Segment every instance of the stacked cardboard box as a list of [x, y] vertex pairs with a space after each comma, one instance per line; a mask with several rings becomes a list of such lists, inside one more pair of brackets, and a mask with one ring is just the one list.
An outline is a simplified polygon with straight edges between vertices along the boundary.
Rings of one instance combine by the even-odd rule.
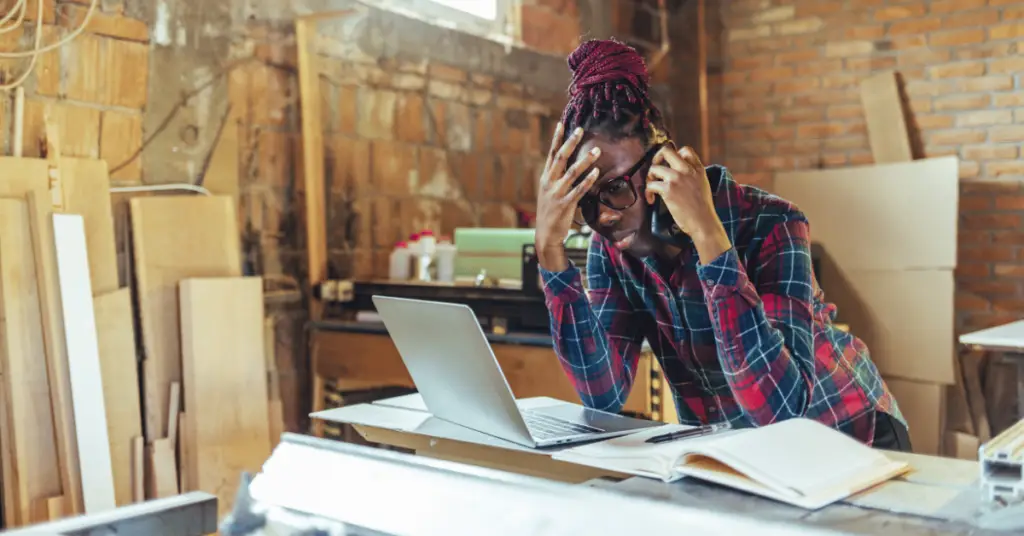
[[851, 333], [864, 340], [909, 424], [914, 450], [919, 453], [940, 454], [944, 430], [946, 386], [955, 384], [954, 285], [953, 271], [956, 265], [958, 201], [958, 158], [944, 157], [899, 163], [778, 174], [773, 191], [798, 205], [810, 221], [812, 240], [822, 246], [822, 279], [827, 301], [837, 304], [839, 320], [849, 325]]

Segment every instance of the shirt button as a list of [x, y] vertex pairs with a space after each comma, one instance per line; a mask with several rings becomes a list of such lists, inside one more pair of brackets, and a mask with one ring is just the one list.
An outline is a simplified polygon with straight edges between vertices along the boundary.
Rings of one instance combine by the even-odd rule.
[[706, 284], [708, 285], [712, 285], [715, 283], [712, 280], [708, 279], [707, 281], [706, 279]]
[[715, 413], [717, 412], [717, 408], [712, 406], [713, 407], [709, 407], [708, 410], [709, 413]]

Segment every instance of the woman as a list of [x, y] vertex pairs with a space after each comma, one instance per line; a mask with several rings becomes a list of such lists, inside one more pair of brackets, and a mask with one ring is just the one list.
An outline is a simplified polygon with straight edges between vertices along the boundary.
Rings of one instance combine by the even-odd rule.
[[[646, 337], [673, 389], [681, 421], [686, 424], [729, 423], [735, 427], [760, 426], [795, 417], [812, 418], [877, 448], [911, 451], [906, 423], [861, 340], [833, 326], [836, 307], [826, 302], [812, 272], [807, 218], [793, 204], [754, 187], [737, 184], [723, 166], [704, 166], [691, 148], [674, 144], [665, 128], [659, 111], [650, 99], [645, 62], [634, 49], [611, 39], [583, 42], [567, 59], [573, 74], [569, 90], [570, 99], [555, 133], [539, 186], [536, 243], [556, 352], [585, 405], [609, 411], [620, 411], [631, 389], [642, 342]], [[595, 229], [587, 264], [589, 295], [584, 294], [580, 271], [567, 260], [562, 242], [574, 221]]]

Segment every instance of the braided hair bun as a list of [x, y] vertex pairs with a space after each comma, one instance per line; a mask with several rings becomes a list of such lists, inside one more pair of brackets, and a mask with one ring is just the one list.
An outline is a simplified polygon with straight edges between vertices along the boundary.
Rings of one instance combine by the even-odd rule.
[[568, 64], [573, 76], [568, 89], [569, 101], [563, 113], [562, 120], [567, 134], [579, 126], [588, 131], [595, 131], [615, 137], [625, 137], [644, 134], [648, 136], [657, 131], [661, 120], [661, 113], [649, 98], [649, 76], [644, 59], [634, 48], [611, 38], [611, 40], [590, 40], [583, 43], [568, 56]]

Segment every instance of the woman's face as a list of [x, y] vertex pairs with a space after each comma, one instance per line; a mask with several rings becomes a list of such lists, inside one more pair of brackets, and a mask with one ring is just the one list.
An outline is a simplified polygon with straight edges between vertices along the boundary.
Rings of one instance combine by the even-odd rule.
[[[586, 134], [578, 147], [577, 154], [585, 154], [595, 147], [600, 148], [601, 155], [594, 165], [601, 173], [587, 196], [598, 196], [603, 189], [606, 197], [619, 197], [632, 195], [625, 188], [631, 188], [636, 200], [629, 206], [618, 210], [599, 202], [595, 204], [597, 208], [596, 215], [586, 222], [597, 233], [611, 242], [614, 247], [637, 257], [646, 257], [653, 253], [657, 243], [651, 232], [650, 223], [651, 209], [643, 196], [649, 162], [645, 162], [630, 176], [624, 176], [646, 157], [648, 148], [638, 137], [613, 140], [601, 135]], [[580, 175], [585, 175], [589, 168]]]

